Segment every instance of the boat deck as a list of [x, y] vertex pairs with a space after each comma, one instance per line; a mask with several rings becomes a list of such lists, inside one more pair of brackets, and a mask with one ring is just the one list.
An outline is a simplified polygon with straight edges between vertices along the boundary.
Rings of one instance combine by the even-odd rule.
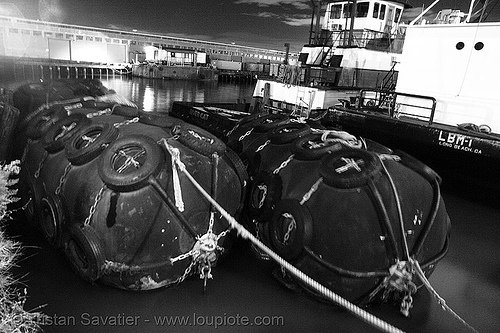
[[[98, 284], [88, 284], [72, 272], [63, 254], [50, 247], [36, 230], [27, 230], [21, 221], [13, 220], [7, 231], [25, 244], [24, 256], [13, 273], [26, 285], [29, 298], [26, 304], [27, 310], [44, 304], [43, 312], [52, 318], [52, 324], [44, 327], [45, 333], [68, 332], [121, 332], [210, 332], [375, 332], [379, 331], [338, 307], [318, 301], [306, 295], [288, 290], [275, 280], [266, 267], [253, 256], [246, 241], [238, 239], [226, 260], [213, 269], [213, 280], [209, 280], [207, 290], [203, 294], [203, 283], [195, 276], [174, 287], [143, 292], [124, 291]], [[500, 325], [500, 260], [500, 246], [498, 238], [500, 234], [500, 208], [498, 196], [484, 188], [461, 187], [445, 177], [443, 195], [452, 223], [452, 231], [449, 253], [438, 265], [430, 280], [433, 286], [451, 308], [479, 332], [497, 332]], [[403, 317], [396, 308], [389, 305], [370, 307], [368, 311], [406, 332], [470, 332], [468, 328], [442, 309], [424, 288], [416, 295], [410, 319]], [[246, 326], [241, 325], [243, 316], [250, 321]], [[179, 320], [188, 320], [183, 325]]]

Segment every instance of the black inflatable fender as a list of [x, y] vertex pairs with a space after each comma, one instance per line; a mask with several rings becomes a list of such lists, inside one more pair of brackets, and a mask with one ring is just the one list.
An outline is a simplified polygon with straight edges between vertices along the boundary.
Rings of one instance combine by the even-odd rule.
[[401, 163], [414, 171], [418, 173], [432, 184], [437, 180], [440, 185], [442, 183], [442, 179], [437, 172], [436, 172], [431, 168], [419, 160], [412, 156], [400, 150], [395, 149], [393, 154], [399, 156]]

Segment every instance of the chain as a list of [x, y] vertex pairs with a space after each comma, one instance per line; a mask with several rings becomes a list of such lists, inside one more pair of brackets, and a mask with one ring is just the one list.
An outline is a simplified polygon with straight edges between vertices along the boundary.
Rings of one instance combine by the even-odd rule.
[[277, 174], [284, 168], [293, 160], [294, 156], [294, 154], [292, 154], [292, 155], [288, 157], [288, 159], [282, 162], [280, 166], [273, 171], [273, 174]]
[[76, 122], [72, 122], [69, 126], [62, 126], [62, 131], [54, 138], [54, 142], [55, 141], [63, 137], [64, 136], [76, 127]]
[[230, 136], [234, 131], [235, 130], [236, 130], [239, 126], [238, 122], [231, 130], [227, 132], [226, 136]]
[[95, 197], [94, 203], [91, 207], [89, 212], [89, 216], [85, 219], [84, 223], [85, 225], [89, 225], [94, 214], [96, 210], [96, 208], [99, 202], [106, 187], [106, 185], [104, 184], [99, 191]]
[[187, 267], [182, 276], [181, 276], [174, 282], [177, 283], [177, 284], [183, 282], [189, 275], [191, 271], [195, 264], [195, 263], [193, 260], [188, 267]]
[[66, 178], [72, 166], [71, 163], [68, 163], [68, 164], [65, 168], [64, 172], [59, 181], [59, 184], [55, 191], [55, 194], [59, 195], [60, 194], [66, 180]]
[[209, 226], [207, 232], [208, 233], [213, 233], [214, 218], [214, 214], [215, 214], [213, 211], [211, 212], [210, 213]]
[[266, 142], [257, 148], [256, 152], [259, 152], [265, 148], [271, 141], [272, 140], [267, 140]]
[[90, 137], [86, 135], [82, 135], [81, 139], [87, 142], [85, 144], [82, 148], [86, 148], [91, 144], [97, 140], [97, 138], [102, 134], [98, 133], [95, 137]]
[[240, 135], [239, 141], [241, 141], [251, 134], [253, 132], [254, 128], [251, 128], [251, 129], [246, 132], [246, 133], [241, 136]]
[[294, 218], [291, 214], [287, 213], [283, 213], [282, 216], [286, 219], [291, 219], [291, 223], [288, 226], [287, 232], [285, 233], [282, 244], [286, 245], [290, 237], [291, 233], [296, 227], [296, 222]]
[[110, 108], [106, 108], [106, 109], [91, 113], [89, 113], [85, 116], [90, 119], [96, 117], [102, 116], [105, 115], [107, 116], [112, 114], [112, 109]]
[[300, 200], [300, 205], [302, 205], [308, 201], [312, 195], [318, 188], [323, 179], [321, 176], [312, 186], [309, 191], [305, 193], [301, 201]]
[[171, 258], [170, 260], [172, 264], [176, 262], [177, 261], [183, 260], [189, 257], [194, 255], [195, 250], [194, 249], [186, 253], [180, 255], [174, 258]]
[[267, 185], [263, 184], [265, 185], [258, 185], [258, 189], [261, 191], [263, 191], [263, 193], [259, 202], [258, 206], [259, 210], [263, 205], [267, 195]]
[[132, 164], [135, 168], [140, 168], [140, 163], [135, 159], [145, 154], [144, 150], [142, 150], [133, 156], [126, 155], [128, 154], [122, 150], [121, 150], [117, 153], [121, 156], [125, 157], [126, 159], [122, 166], [117, 169], [117, 172], [120, 173]]
[[135, 118], [128, 120], [126, 120], [120, 123], [115, 123], [114, 126], [116, 128], [120, 128], [120, 127], [128, 125], [133, 123], [137, 123], [139, 121], [139, 117], [135, 117]]
[[38, 168], [35, 172], [34, 175], [35, 178], [38, 178], [40, 174], [41, 170], [43, 167], [45, 161], [48, 155], [48, 153], [45, 149], [44, 152], [42, 159], [39, 163]]

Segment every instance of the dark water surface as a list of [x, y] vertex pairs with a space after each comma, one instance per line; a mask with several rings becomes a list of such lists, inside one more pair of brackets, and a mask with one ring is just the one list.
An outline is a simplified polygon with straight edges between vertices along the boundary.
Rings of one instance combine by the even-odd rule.
[[168, 111], [171, 107], [173, 101], [199, 102], [203, 103], [214, 102], [225, 102], [236, 103], [238, 100], [250, 102], [254, 86], [253, 84], [241, 84], [217, 82], [202, 82], [183, 80], [161, 80], [137, 78], [130, 79], [123, 77], [102, 79], [101, 80], [105, 86], [130, 99], [140, 107], [146, 111]]
[[[253, 256], [246, 241], [238, 239], [228, 257], [211, 271], [214, 278], [208, 282], [208, 289], [204, 294], [202, 281], [195, 276], [174, 287], [140, 292], [125, 291], [98, 284], [89, 284], [78, 277], [71, 269], [64, 255], [47, 244], [40, 233], [25, 226], [22, 221], [13, 221], [8, 231], [25, 244], [24, 257], [14, 272], [26, 286], [29, 298], [25, 306], [29, 309], [46, 304], [42, 311], [52, 319], [44, 329], [46, 333], [101, 332], [105, 333], [180, 332], [380, 332], [359, 318], [335, 306], [318, 301], [306, 295], [288, 290], [273, 278], [268, 267]], [[486, 190], [480, 187], [462, 186], [443, 177], [443, 196], [452, 224], [449, 253], [438, 265], [430, 280], [434, 288], [459, 315], [480, 332], [500, 332], [500, 206], [497, 191]], [[184, 81], [163, 81], [117, 78], [102, 81], [106, 86], [129, 98], [148, 111], [168, 111], [173, 101], [220, 102], [234, 102], [238, 99], [250, 100], [254, 86], [222, 83], [203, 83]], [[443, 310], [426, 289], [422, 288], [416, 296], [410, 318], [403, 317], [395, 307], [387, 305], [367, 308], [369, 312], [406, 332], [445, 333], [472, 332], [449, 313]]]

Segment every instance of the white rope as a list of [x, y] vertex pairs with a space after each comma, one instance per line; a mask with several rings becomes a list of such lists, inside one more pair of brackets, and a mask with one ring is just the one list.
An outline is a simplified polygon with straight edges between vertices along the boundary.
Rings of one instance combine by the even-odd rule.
[[177, 165], [176, 161], [182, 163], [180, 160], [180, 153], [179, 149], [171, 146], [163, 139], [165, 145], [171, 156], [172, 166], [172, 178], [173, 182], [174, 194], [175, 204], [179, 211], [182, 212], [184, 211], [184, 204], [182, 196], [182, 190], [178, 173], [177, 169]]
[[[318, 292], [361, 319], [385, 332], [404, 332], [399, 329], [380, 319], [350, 302], [325, 287], [286, 261], [259, 240], [246, 229], [238, 222], [221, 206], [214, 200], [192, 176], [186, 169], [185, 165], [180, 160], [177, 155], [175, 161], [179, 168], [193, 184], [202, 194], [221, 214], [229, 223], [231, 227], [237, 230], [238, 235], [249, 240], [268, 255], [291, 274], [305, 283]], [[164, 139], [163, 141], [168, 151], [171, 148]], [[174, 156], [172, 155], [173, 161]]]

